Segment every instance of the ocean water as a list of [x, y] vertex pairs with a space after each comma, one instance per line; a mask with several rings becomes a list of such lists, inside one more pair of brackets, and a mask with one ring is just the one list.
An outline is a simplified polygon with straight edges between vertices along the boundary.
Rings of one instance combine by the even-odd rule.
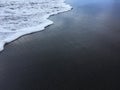
[[65, 0], [0, 0], [0, 50], [1, 52], [4, 48], [4, 45], [18, 38], [23, 35], [28, 34], [42, 30], [44, 30], [45, 27], [53, 23], [52, 21], [48, 19], [49, 17], [49, 16], [70, 10], [71, 10], [71, 6], [65, 3]]

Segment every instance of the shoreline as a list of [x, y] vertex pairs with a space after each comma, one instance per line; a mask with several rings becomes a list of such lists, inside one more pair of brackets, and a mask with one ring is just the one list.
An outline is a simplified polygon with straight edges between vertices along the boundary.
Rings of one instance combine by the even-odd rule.
[[71, 10], [71, 11], [52, 16], [49, 19], [56, 23], [48, 27], [43, 31], [24, 36], [17, 40], [13, 42], [8, 44], [4, 50], [0, 55], [0, 90], [32, 90], [30, 89], [39, 90], [76, 90], [80, 89], [85, 90], [112, 90], [110, 89], [119, 90], [119, 78], [120, 62], [119, 64], [120, 56], [120, 37], [119, 33], [120, 27], [119, 22], [120, 24], [120, 11], [119, 13], [120, 6], [120, 2], [116, 1], [114, 3], [108, 0], [105, 4], [104, 1], [100, 3], [93, 3], [88, 0], [86, 2], [82, 2], [79, 0], [67, 0], [68, 4], [72, 5], [74, 9]]

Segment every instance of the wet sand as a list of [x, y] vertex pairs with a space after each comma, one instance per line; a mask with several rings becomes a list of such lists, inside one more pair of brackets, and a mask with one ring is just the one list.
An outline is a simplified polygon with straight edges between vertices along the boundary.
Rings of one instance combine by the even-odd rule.
[[55, 23], [48, 27], [43, 31], [35, 33], [30, 35], [24, 36], [13, 42], [7, 45], [6, 46], [4, 51], [0, 53], [0, 90], [119, 90], [120, 75], [119, 70], [120, 72], [120, 11], [120, 1], [116, 0], [92, 0], [94, 1], [86, 0], [67, 0], [67, 3], [69, 3], [73, 6], [73, 10], [68, 12], [53, 16], [50, 19]]

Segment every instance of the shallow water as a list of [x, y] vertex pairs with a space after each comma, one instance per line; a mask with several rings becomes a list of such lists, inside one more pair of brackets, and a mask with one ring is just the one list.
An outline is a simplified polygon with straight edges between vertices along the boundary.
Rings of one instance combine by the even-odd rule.
[[25, 36], [7, 45], [3, 52], [1, 52], [0, 57], [0, 89], [3, 90], [61, 90], [119, 90], [120, 88], [119, 84], [120, 80], [120, 49], [120, 11], [119, 13], [120, 7], [120, 2], [117, 0], [107, 0], [106, 4], [103, 1], [100, 3], [101, 0], [96, 0], [96, 3], [90, 2], [90, 0], [86, 0], [84, 3], [79, 0], [67, 0], [67, 4], [68, 3], [73, 6], [73, 10], [68, 12], [62, 13], [51, 17], [50, 19], [56, 23], [46, 28], [44, 31]]

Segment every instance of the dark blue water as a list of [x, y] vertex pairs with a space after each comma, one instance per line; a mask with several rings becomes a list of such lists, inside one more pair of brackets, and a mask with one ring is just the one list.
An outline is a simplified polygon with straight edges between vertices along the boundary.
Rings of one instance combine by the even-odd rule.
[[67, 0], [67, 3], [69, 3], [73, 6], [73, 10], [68, 12], [57, 15], [49, 18], [55, 22], [55, 25], [50, 26], [44, 31], [23, 37], [6, 46], [6, 48], [0, 55], [0, 90], [120, 90], [119, 84], [120, 80], [120, 23], [120, 1], [116, 0], [105, 0], [107, 1], [99, 0]]

